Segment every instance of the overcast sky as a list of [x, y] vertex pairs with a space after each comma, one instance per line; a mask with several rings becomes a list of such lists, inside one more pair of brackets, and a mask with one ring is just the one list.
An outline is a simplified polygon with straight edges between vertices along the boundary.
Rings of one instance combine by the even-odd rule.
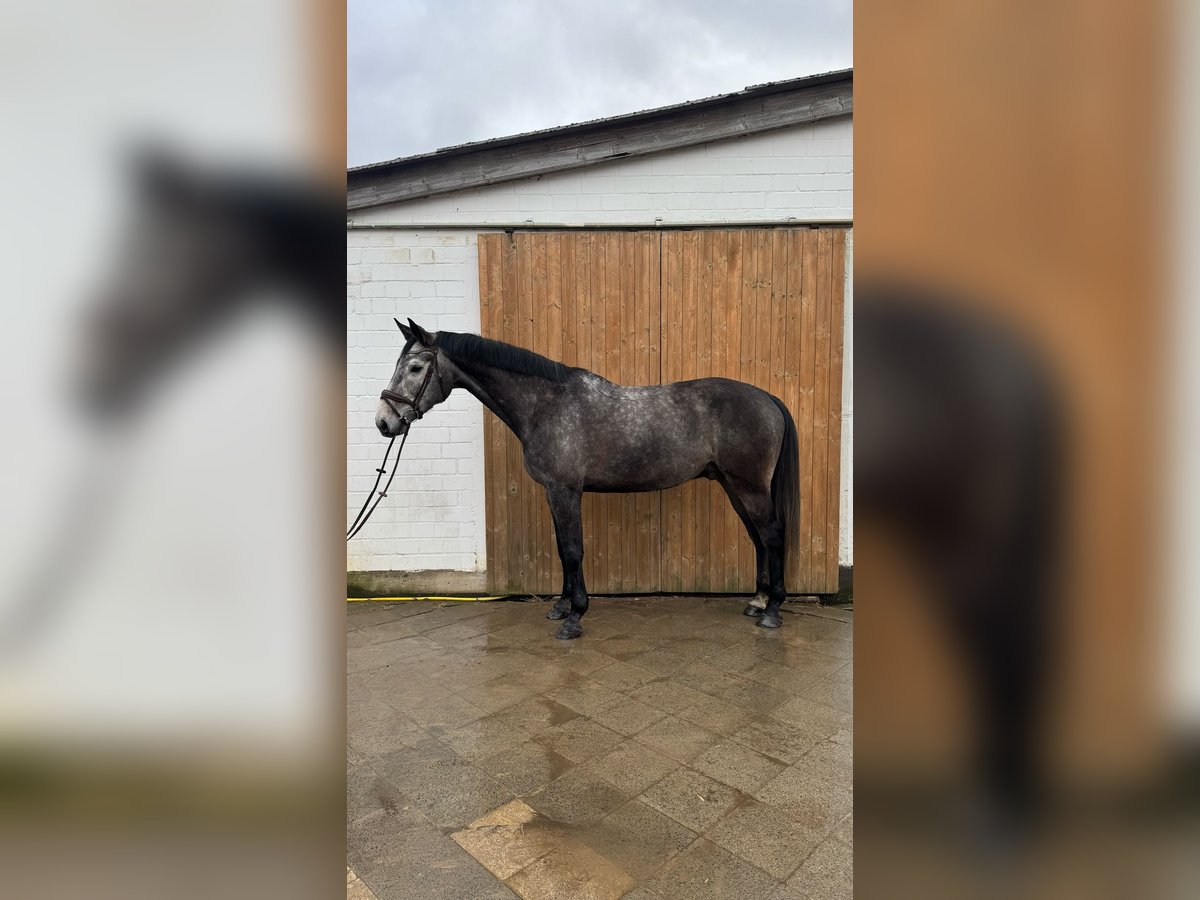
[[348, 0], [348, 163], [353, 166], [431, 151], [442, 147], [608, 116], [739, 90], [749, 85], [846, 68], [852, 64], [851, 0], [761, 0], [752, 4], [715, 0], [366, 0]]

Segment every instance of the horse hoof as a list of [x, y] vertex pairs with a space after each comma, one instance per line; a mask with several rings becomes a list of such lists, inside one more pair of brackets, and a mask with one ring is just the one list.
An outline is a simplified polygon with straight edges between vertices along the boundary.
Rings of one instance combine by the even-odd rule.
[[750, 617], [760, 617], [763, 613], [763, 609], [750, 604], [746, 606], [743, 612], [744, 615]]
[[557, 640], [569, 640], [578, 638], [582, 632], [581, 626], [577, 624], [564, 623], [556, 634]]
[[769, 628], [773, 629], [778, 628], [782, 625], [782, 619], [777, 615], [764, 613], [756, 624], [760, 627]]
[[565, 618], [569, 613], [556, 607], [552, 607], [546, 615], [546, 618], [552, 620], [557, 620]]

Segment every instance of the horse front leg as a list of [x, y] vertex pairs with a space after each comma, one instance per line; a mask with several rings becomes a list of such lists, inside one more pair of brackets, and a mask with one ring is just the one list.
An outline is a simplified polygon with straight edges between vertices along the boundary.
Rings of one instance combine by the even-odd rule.
[[[566, 570], [564, 565], [563, 582], [560, 595], [546, 615], [547, 620], [561, 620], [569, 614], [571, 607], [570, 585], [568, 581]], [[561, 539], [556, 525], [555, 530], [556, 547], [561, 561], [563, 558], [563, 549]], [[547, 499], [553, 512], [553, 506], [549, 498], [549, 491], [547, 491]]]
[[569, 601], [570, 610], [556, 635], [559, 640], [567, 640], [579, 637], [582, 631], [580, 622], [588, 607], [588, 599], [582, 571], [583, 547], [581, 512], [581, 491], [572, 488], [557, 486], [547, 486], [547, 496], [554, 523], [560, 557], [564, 575], [563, 596], [551, 611], [550, 618], [558, 618], [553, 614], [564, 601]]

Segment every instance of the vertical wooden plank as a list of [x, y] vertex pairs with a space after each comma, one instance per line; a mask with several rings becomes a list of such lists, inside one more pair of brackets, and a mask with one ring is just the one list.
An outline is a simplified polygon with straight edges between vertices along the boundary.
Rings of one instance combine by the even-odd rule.
[[[526, 489], [522, 447], [511, 433], [508, 437], [508, 475], [511, 495], [510, 528], [510, 544], [514, 555], [510, 565], [514, 588], [522, 591], [532, 589], [527, 580], [530, 553], [529, 514], [529, 502]], [[531, 313], [532, 274], [531, 269], [530, 234], [515, 233], [512, 237], [512, 251], [514, 259], [514, 275], [512, 299], [513, 314], [508, 343], [527, 346]]]
[[827, 469], [826, 555], [825, 592], [832, 593], [838, 590], [840, 537], [842, 408], [845, 272], [846, 229], [839, 228], [831, 231], [833, 243], [831, 270], [830, 316], [829, 407], [829, 437]]
[[[799, 422], [801, 396], [800, 359], [799, 355], [801, 308], [803, 289], [803, 229], [788, 229], [785, 233], [787, 244], [786, 300], [786, 334], [784, 368], [784, 392], [781, 398], [791, 413], [795, 421]], [[797, 526], [787, 535], [788, 555], [785, 582], [792, 591], [798, 590], [800, 582], [800, 557], [801, 537]], [[804, 507], [802, 498], [800, 510], [801, 521], [810, 513]]]
[[[620, 359], [620, 369], [617, 379], [618, 383], [628, 385], [634, 382], [634, 332], [636, 293], [634, 286], [634, 277], [636, 272], [635, 233], [619, 231], [618, 236], [621, 249], [621, 264], [616, 301], [621, 314]], [[637, 528], [636, 511], [636, 495], [630, 494], [617, 495], [619, 529], [616, 553], [620, 558], [619, 592], [630, 592], [636, 581], [636, 552], [634, 546]]]
[[818, 233], [818, 289], [815, 306], [816, 330], [814, 338], [814, 363], [816, 376], [814, 382], [813, 454], [814, 471], [812, 528], [813, 556], [812, 583], [823, 586], [826, 565], [827, 475], [829, 424], [830, 297], [831, 285], [832, 242], [830, 229], [821, 229]]
[[[485, 489], [491, 503], [489, 528], [494, 532], [496, 552], [495, 561], [489, 559], [488, 566], [490, 590], [500, 592], [507, 589], [510, 550], [508, 536], [507, 503], [506, 491], [507, 479], [507, 464], [503, 424], [486, 409], [484, 415], [493, 462], [494, 482]], [[506, 279], [507, 275], [507, 238], [504, 234], [486, 235], [489, 240], [489, 266], [494, 267], [493, 285], [495, 302], [485, 336], [499, 338], [507, 311]]]
[[[727, 275], [725, 301], [728, 308], [727, 359], [726, 371], [731, 378], [741, 380], [742, 324], [742, 311], [740, 302], [742, 279], [742, 230], [733, 230], [727, 233]], [[726, 592], [738, 593], [745, 590], [745, 578], [741, 560], [743, 545], [747, 540], [744, 528], [728, 497], [723, 496], [727, 563], [724, 588]]]
[[[610, 380], [620, 381], [620, 324], [619, 289], [621, 266], [621, 242], [619, 233], [612, 232], [605, 234], [605, 259], [603, 275], [602, 312], [604, 327], [604, 338], [599, 345], [603, 353], [602, 375]], [[620, 498], [612, 494], [604, 494], [603, 499], [603, 517], [601, 532], [603, 543], [604, 571], [602, 577], [602, 593], [614, 593], [614, 583], [619, 583], [621, 561], [619, 548], [620, 528]]]
[[[492, 494], [497, 479], [495, 454], [492, 446], [491, 435], [492, 426], [490, 413], [485, 409], [483, 425], [484, 429], [485, 500], [485, 550], [487, 562], [488, 590], [495, 591], [496, 563], [498, 557], [496, 542], [496, 501]], [[496, 281], [497, 267], [492, 259], [495, 234], [478, 234], [477, 239], [477, 250], [479, 263], [481, 334], [488, 335], [492, 330], [492, 317], [498, 306], [499, 299], [496, 295]]]
[[[547, 236], [543, 231], [529, 234], [530, 246], [530, 313], [528, 342], [520, 345], [539, 353], [545, 354], [548, 297]], [[544, 489], [523, 472], [523, 488], [526, 493], [527, 524], [530, 536], [530, 550], [526, 576], [529, 590], [536, 593], [544, 593], [543, 562], [548, 565], [546, 557], [547, 544], [544, 531], [549, 508], [544, 500]]]
[[[710, 230], [705, 233], [709, 239], [706, 267], [710, 273], [708, 305], [711, 317], [710, 339], [711, 343], [709, 370], [706, 374], [712, 377], [727, 375], [728, 314], [726, 306], [726, 281], [728, 273], [728, 232], [724, 230]], [[709, 510], [709, 567], [708, 590], [715, 592], [725, 590], [726, 548], [725, 530], [728, 505], [724, 491], [716, 481], [708, 481], [706, 485]]]
[[[752, 230], [745, 229], [738, 232], [740, 274], [737, 295], [734, 300], [740, 312], [738, 379], [748, 383], [754, 383], [754, 282], [756, 277], [753, 246], [754, 234]], [[753, 543], [739, 520], [738, 581], [738, 592], [753, 593], [755, 587], [756, 567], [756, 555]]]
[[[644, 252], [643, 232], [626, 233], [626, 246], [629, 256], [625, 268], [629, 295], [623, 299], [623, 308], [627, 314], [626, 335], [629, 342], [626, 348], [628, 352], [623, 360], [624, 384], [634, 386], [642, 384], [645, 356], [641, 333], [646, 301], [643, 292], [646, 262]], [[644, 546], [649, 526], [645, 516], [647, 508], [647, 494], [635, 493], [629, 497], [625, 512], [631, 523], [630, 535], [625, 537], [623, 544], [627, 559], [623, 583], [625, 591], [636, 592], [642, 579], [642, 567], [647, 564]]]
[[754, 363], [752, 384], [764, 390], [770, 391], [771, 330], [770, 325], [772, 277], [772, 265], [770, 232], [760, 229], [755, 234], [756, 278], [754, 296], [755, 340]]
[[[609, 331], [607, 324], [607, 313], [608, 299], [606, 291], [608, 263], [611, 248], [608, 234], [596, 234], [595, 263], [594, 272], [592, 371], [602, 375], [607, 368]], [[602, 593], [607, 591], [608, 575], [608, 532], [609, 510], [607, 495], [596, 494], [593, 503], [595, 519], [595, 591]]]
[[[668, 231], [660, 234], [662, 267], [662, 293], [660, 299], [663, 326], [659, 338], [662, 355], [663, 383], [682, 381], [679, 346], [682, 334], [683, 308], [680, 279], [681, 245], [680, 232]], [[661, 590], [669, 592], [682, 591], [681, 487], [674, 487], [662, 493]]]
[[[591, 350], [594, 340], [592, 328], [594, 251], [594, 236], [590, 232], [570, 236], [575, 246], [576, 358], [576, 366], [591, 370]], [[581, 519], [583, 534], [584, 556], [582, 570], [589, 590], [594, 583], [596, 557], [595, 548], [596, 531], [594, 525], [594, 497], [585, 493], [582, 504]]]
[[[502, 512], [507, 540], [506, 569], [501, 587], [504, 591], [512, 590], [517, 581], [517, 573], [515, 565], [515, 532], [517, 525], [514, 506], [517, 496], [517, 491], [512, 470], [513, 437], [502, 424], [498, 432], [503, 455], [500, 461], [503, 474], [503, 483], [497, 487], [502, 503]], [[502, 312], [495, 324], [496, 328], [495, 339], [511, 342], [515, 335], [517, 312], [515, 307], [517, 288], [516, 251], [514, 235], [504, 235], [501, 240], [501, 257], [502, 265], [501, 288], [503, 300]]]
[[818, 514], [813, 504], [814, 465], [812, 434], [816, 369], [814, 352], [816, 296], [819, 290], [818, 277], [819, 238], [817, 230], [803, 229], [803, 262], [801, 308], [800, 363], [801, 397], [799, 415], [797, 422], [800, 442], [801, 510], [798, 582], [799, 590], [811, 590], [813, 566], [812, 539], [813, 524]]
[[[681, 302], [683, 318], [682, 338], [678, 348], [682, 380], [692, 380], [698, 376], [698, 349], [699, 313], [697, 301], [697, 262], [699, 250], [699, 231], [688, 231], [681, 235]], [[696, 538], [696, 518], [698, 483], [692, 480], [681, 487], [682, 591], [698, 590], [698, 550]]]
[[[698, 378], [712, 376], [712, 232], [708, 230], [698, 231], [698, 242], [696, 264], [696, 298], [697, 318], [696, 369]], [[696, 554], [696, 590], [707, 592], [712, 590], [711, 575], [711, 558], [712, 504], [709, 496], [710, 482], [700, 479], [696, 484], [696, 503], [694, 515]]]
[[[600, 355], [599, 345], [603, 338], [599, 316], [602, 312], [600, 293], [603, 269], [603, 243], [595, 233], [580, 235], [581, 247], [577, 281], [580, 286], [581, 304], [586, 300], [581, 317], [580, 365], [592, 372], [597, 371]], [[583, 568], [589, 591], [600, 587], [600, 566], [603, 543], [599, 525], [602, 510], [600, 496], [588, 493], [583, 496], [584, 563]]]
[[[645, 233], [633, 232], [628, 235], [632, 263], [625, 268], [631, 272], [629, 300], [626, 307], [630, 315], [628, 336], [630, 356], [625, 363], [629, 385], [642, 385], [647, 350], [643, 337], [643, 324], [646, 318], [647, 299], [644, 290], [646, 275]], [[625, 582], [628, 592], [636, 592], [644, 579], [642, 570], [650, 565], [645, 548], [649, 530], [649, 497], [645, 492], [632, 495], [628, 509], [633, 521], [632, 539], [628, 544], [630, 564]]]
[[[538, 560], [542, 547], [540, 531], [543, 489], [535, 484], [524, 469], [522, 448], [520, 472], [523, 502], [523, 512], [527, 541], [524, 570], [525, 590], [538, 591]], [[544, 325], [540, 307], [544, 293], [544, 266], [541, 252], [543, 235], [531, 232], [528, 236], [528, 263], [529, 283], [527, 296], [522, 298], [522, 330], [519, 345], [528, 348], [534, 347], [538, 338], [537, 330], [539, 322]]]
[[[643, 288], [646, 312], [643, 329], [643, 341], [645, 348], [645, 363], [642, 385], [662, 384], [661, 334], [663, 325], [662, 314], [662, 283], [661, 232], [645, 232], [643, 236], [646, 259], [646, 270]], [[646, 495], [648, 530], [646, 542], [647, 560], [643, 579], [638, 586], [639, 591], [662, 591], [662, 535], [663, 491]]]
[[[562, 361], [564, 345], [563, 332], [563, 307], [561, 290], [562, 256], [561, 251], [562, 235], [544, 232], [545, 244], [546, 289], [545, 330], [542, 349], [537, 350], [554, 360]], [[542, 540], [539, 557], [541, 561], [539, 579], [541, 593], [548, 594], [557, 591], [561, 584], [561, 563], [558, 557], [553, 521], [543, 491], [540, 513], [545, 524], [541, 530]]]
[[[594, 327], [592, 359], [594, 372], [607, 378], [611, 373], [611, 345], [615, 343], [614, 329], [609, 325], [613, 314], [609, 295], [610, 273], [616, 271], [618, 250], [612, 233], [599, 233], [597, 237], [594, 308]], [[596, 592], [603, 593], [610, 591], [609, 585], [611, 544], [609, 524], [611, 520], [610, 495], [598, 494], [595, 501], [596, 517]]]
[[787, 405], [787, 381], [786, 377], [789, 354], [788, 313], [789, 262], [790, 250], [788, 228], [775, 228], [770, 232], [772, 279], [770, 326], [771, 331], [770, 392]]
[[565, 233], [558, 235], [560, 259], [559, 283], [560, 315], [562, 323], [562, 363], [573, 367], [578, 365], [578, 331], [577, 327], [578, 301], [576, 286], [577, 235]]
[[[524, 525], [520, 505], [522, 497], [520, 479], [521, 469], [520, 446], [514, 435], [505, 428], [504, 435], [505, 457], [505, 499], [509, 552], [509, 559], [506, 590], [521, 591], [521, 561], [524, 545]], [[519, 341], [521, 311], [519, 301], [522, 293], [527, 293], [527, 288], [522, 284], [521, 259], [523, 255], [517, 235], [510, 235], [507, 239], [505, 249], [505, 276], [506, 314], [503, 319], [500, 340], [512, 343]]]
[[772, 278], [770, 325], [771, 331], [770, 384], [769, 391], [778, 398], [783, 398], [783, 377], [787, 343], [786, 324], [787, 252], [786, 230], [774, 228], [771, 232]]

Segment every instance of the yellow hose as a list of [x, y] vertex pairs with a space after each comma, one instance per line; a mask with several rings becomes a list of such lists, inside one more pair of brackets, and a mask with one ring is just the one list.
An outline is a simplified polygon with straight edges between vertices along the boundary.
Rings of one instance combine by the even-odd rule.
[[470, 596], [414, 596], [394, 597], [369, 597], [347, 598], [347, 602], [377, 601], [395, 602], [404, 601], [486, 601], [504, 599], [504, 596], [486, 596], [482, 597]]

